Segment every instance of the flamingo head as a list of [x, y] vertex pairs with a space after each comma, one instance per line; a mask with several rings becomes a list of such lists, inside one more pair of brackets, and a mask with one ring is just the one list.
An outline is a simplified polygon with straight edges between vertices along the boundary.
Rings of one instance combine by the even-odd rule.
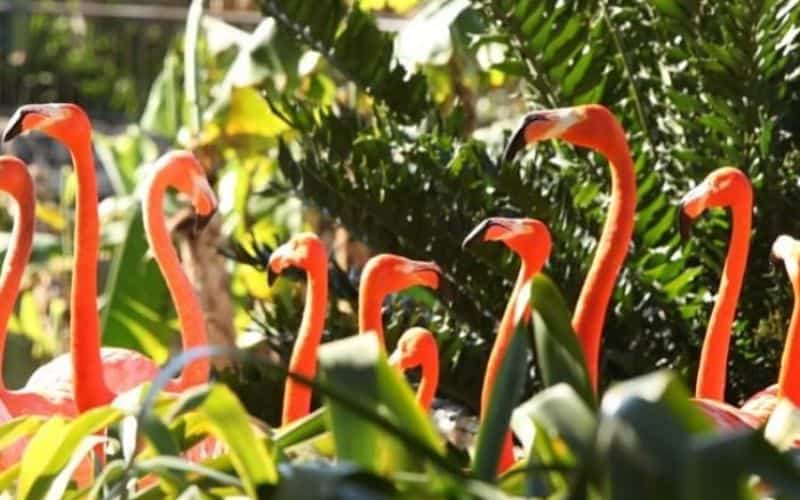
[[77, 105], [68, 103], [52, 103], [50, 104], [33, 104], [21, 106], [10, 119], [2, 135], [3, 142], [7, 142], [24, 133], [31, 131], [39, 131], [65, 144], [72, 144], [78, 141], [85, 141], [91, 137], [91, 123], [85, 111]]
[[33, 197], [33, 181], [30, 174], [21, 160], [12, 156], [0, 156], [0, 189], [7, 191], [32, 193], [29, 195]]
[[411, 369], [421, 365], [424, 361], [426, 357], [436, 353], [438, 349], [435, 338], [429, 330], [419, 327], [415, 327], [408, 330], [401, 336], [395, 349], [389, 359], [389, 363], [394, 367], [403, 370]]
[[214, 216], [217, 208], [217, 199], [206, 175], [204, 168], [193, 154], [187, 151], [170, 151], [157, 160], [154, 166], [155, 173], [166, 177], [167, 183], [190, 199], [196, 214], [194, 225], [197, 230], [202, 230]]
[[[287, 242], [275, 249], [270, 255], [268, 266], [268, 284], [272, 285], [279, 274], [292, 267], [308, 270], [314, 265], [327, 264], [327, 252], [324, 244], [318, 236], [312, 233], [300, 233], [295, 235]], [[326, 272], [323, 268], [322, 272]]]
[[373, 257], [365, 264], [361, 278], [362, 295], [365, 295], [364, 288], [371, 288], [373, 292], [382, 295], [386, 295], [400, 291], [413, 286], [422, 286], [434, 289], [438, 288], [442, 273], [438, 265], [430, 261], [418, 261], [392, 254], [381, 254]]
[[552, 246], [552, 240], [549, 230], [545, 224], [537, 219], [493, 217], [485, 220], [478, 224], [465, 239], [461, 246], [465, 246], [482, 236], [484, 241], [500, 241], [513, 251], [534, 268], [540, 268], [548, 257]]
[[787, 271], [791, 278], [796, 279], [800, 270], [800, 241], [788, 235], [780, 235], [773, 244], [771, 251], [771, 256], [774, 261], [783, 261], [786, 267]]
[[689, 236], [693, 222], [697, 218], [706, 210], [712, 208], [727, 207], [743, 201], [752, 199], [752, 188], [749, 180], [745, 174], [738, 169], [731, 167], [724, 167], [713, 171], [699, 184], [687, 193], [680, 201], [680, 212], [679, 227], [681, 236], [685, 239]]
[[503, 161], [510, 162], [516, 156], [519, 151], [524, 150], [526, 146], [543, 140], [562, 137], [577, 125], [585, 121], [591, 113], [595, 113], [595, 107], [599, 109], [606, 109], [599, 106], [590, 107], [584, 106], [577, 106], [557, 109], [535, 111], [524, 116], [507, 145], [503, 154]]

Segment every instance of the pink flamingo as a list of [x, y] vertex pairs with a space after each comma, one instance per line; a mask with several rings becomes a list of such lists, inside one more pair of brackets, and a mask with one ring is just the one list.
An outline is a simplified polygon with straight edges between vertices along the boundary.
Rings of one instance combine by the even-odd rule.
[[418, 366], [421, 367], [421, 375], [416, 397], [419, 404], [425, 411], [429, 411], [438, 385], [440, 365], [439, 367], [438, 348], [435, 338], [429, 330], [419, 327], [407, 329], [399, 339], [395, 350], [389, 358], [389, 363], [400, 371], [412, 369]]
[[682, 198], [680, 211], [681, 233], [684, 238], [688, 233], [689, 225], [707, 209], [717, 207], [730, 207], [732, 215], [732, 234], [719, 289], [718, 297], [708, 324], [701, 355], [696, 386], [694, 403], [702, 409], [704, 413], [712, 419], [718, 428], [738, 428], [748, 425], [755, 425], [753, 419], [735, 407], [724, 402], [728, 353], [732, 328], [738, 300], [741, 290], [748, 256], [752, 213], [752, 187], [746, 175], [734, 167], [723, 167], [712, 172], [703, 181]]
[[[771, 253], [774, 259], [783, 261], [793, 290], [794, 298], [793, 308], [784, 349], [781, 361], [778, 383], [771, 386], [757, 393], [746, 401], [741, 410], [756, 420], [758, 424], [763, 424], [768, 420], [781, 398], [787, 398], [794, 406], [800, 406], [800, 348], [800, 241], [787, 235], [781, 235], [774, 242]], [[796, 440], [793, 446], [800, 447], [800, 440]]]
[[[290, 241], [275, 249], [270, 256], [269, 262], [268, 281], [273, 282], [274, 274], [278, 274], [290, 266], [305, 269], [308, 281], [305, 308], [289, 365], [289, 370], [311, 379], [316, 375], [316, 353], [322, 336], [328, 301], [328, 273], [327, 252], [324, 244], [319, 237], [311, 233], [302, 233], [292, 237]], [[283, 426], [308, 414], [311, 406], [311, 392], [310, 388], [288, 377], [285, 384], [282, 420]]]
[[[14, 391], [7, 388], [2, 377], [3, 356], [7, 337], [7, 325], [15, 304], [24, 270], [28, 263], [31, 252], [35, 226], [35, 193], [32, 179], [24, 163], [14, 157], [0, 156], [0, 190], [9, 194], [13, 200], [16, 211], [15, 221], [4, 261], [0, 278], [0, 424], [18, 416], [29, 415], [49, 416], [53, 415], [72, 416], [76, 415], [76, 408], [70, 391], [52, 390], [37, 390], [23, 389]], [[21, 439], [12, 446], [0, 451], [0, 471], [18, 462], [27, 443], [28, 439]]]
[[[481, 394], [481, 415], [483, 416], [490, 403], [491, 399], [502, 364], [516, 328], [518, 304], [524, 288], [530, 284], [533, 277], [540, 272], [551, 251], [552, 241], [549, 230], [545, 224], [535, 219], [514, 219], [495, 217], [483, 220], [465, 239], [463, 246], [483, 235], [484, 241], [500, 241], [521, 258], [520, 271], [499, 326], [497, 335], [488, 362]], [[497, 471], [502, 473], [512, 466], [515, 460], [513, 452], [513, 439], [510, 430], [505, 436]], [[523, 320], [528, 321], [531, 312], [529, 304], [523, 304]]]
[[438, 288], [439, 283], [442, 273], [440, 268], [433, 262], [417, 261], [391, 254], [381, 254], [373, 257], [366, 263], [362, 272], [359, 293], [359, 329], [360, 333], [373, 332], [378, 336], [381, 345], [385, 347], [382, 317], [382, 305], [384, 300], [389, 294], [396, 293], [412, 286], [419, 285], [434, 289]]
[[577, 302], [573, 316], [572, 324], [582, 346], [590, 378], [596, 392], [598, 388], [599, 373], [600, 347], [606, 313], [617, 278], [626, 257], [633, 232], [636, 202], [636, 183], [634, 165], [622, 126], [611, 112], [599, 103], [579, 106], [534, 112], [527, 114], [509, 142], [504, 154], [505, 161], [509, 161], [528, 144], [547, 139], [561, 138], [575, 145], [592, 149], [607, 158], [611, 175], [611, 192], [607, 218], [597, 245], [597, 249]]
[[[91, 145], [91, 124], [85, 112], [74, 104], [23, 105], [12, 117], [3, 134], [3, 140], [7, 141], [27, 131], [38, 130], [63, 143], [71, 153], [77, 176], [77, 187], [74, 266], [71, 295], [71, 355], [62, 355], [37, 370], [25, 387], [32, 390], [48, 387], [74, 387], [75, 402], [80, 412], [111, 402], [116, 394], [153, 378], [159, 368], [153, 361], [137, 352], [115, 348], [100, 348], [99, 318], [97, 311], [97, 263], [99, 244], [99, 233], [95, 171]], [[200, 165], [191, 154], [179, 152], [166, 154], [156, 164], [144, 204], [149, 241], [156, 259], [164, 273], [181, 322], [184, 349], [207, 344], [205, 326], [196, 296], [180, 268], [176, 254], [169, 241], [161, 209], [165, 189], [171, 186], [189, 195], [201, 216], [209, 216], [217, 204]], [[178, 379], [172, 381], [166, 389], [176, 391], [207, 382], [209, 372], [209, 360], [199, 359], [187, 365]]]

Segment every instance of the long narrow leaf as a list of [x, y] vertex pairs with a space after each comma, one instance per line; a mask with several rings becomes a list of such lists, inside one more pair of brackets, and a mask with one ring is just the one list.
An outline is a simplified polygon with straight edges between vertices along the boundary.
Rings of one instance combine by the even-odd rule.
[[505, 433], [509, 431], [509, 420], [522, 390], [527, 370], [527, 353], [525, 335], [526, 328], [524, 322], [520, 322], [517, 326], [498, 375], [497, 381], [490, 400], [489, 408], [485, 409], [483, 419], [478, 432], [473, 471], [476, 478], [490, 483], [496, 475], [500, 455]]
[[88, 411], [70, 422], [61, 417], [52, 417], [43, 425], [30, 441], [22, 458], [17, 495], [19, 499], [42, 498], [59, 472], [67, 465], [73, 452], [85, 438], [103, 429], [122, 418], [122, 412], [111, 407], [101, 407]]
[[272, 454], [268, 451], [263, 441], [259, 440], [254, 433], [247, 414], [244, 408], [233, 393], [226, 386], [214, 385], [198, 412], [205, 415], [216, 436], [222, 440], [228, 446], [233, 464], [243, 482], [245, 491], [255, 497], [269, 485], [277, 484], [278, 478], [277, 466]]
[[561, 294], [551, 279], [542, 273], [533, 278], [531, 289], [531, 305], [533, 312], [533, 341], [536, 351], [536, 358], [544, 384], [549, 387], [561, 382], [571, 385], [580, 396], [593, 407], [596, 402], [589, 378], [583, 353], [571, 324], [571, 315]]

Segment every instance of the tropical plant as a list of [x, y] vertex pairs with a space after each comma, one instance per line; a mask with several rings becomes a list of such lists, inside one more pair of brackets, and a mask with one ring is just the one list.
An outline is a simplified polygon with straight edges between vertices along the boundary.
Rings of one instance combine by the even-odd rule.
[[[620, 1], [405, 0], [369, 1], [260, 0], [264, 21], [251, 33], [204, 15], [202, 0], [191, 4], [185, 37], [173, 44], [155, 81], [138, 124], [116, 136], [99, 136], [96, 145], [114, 189], [102, 231], [111, 271], [104, 284], [104, 342], [138, 349], [160, 361], [168, 359], [175, 322], [162, 281], [146, 254], [140, 216], [132, 209], [138, 175], [164, 143], [191, 149], [206, 162], [218, 189], [231, 277], [238, 341], [247, 352], [212, 348], [211, 353], [239, 358], [240, 365], [220, 373], [217, 383], [174, 398], [157, 391], [188, 357], [210, 352], [185, 353], [172, 361], [154, 384], [74, 420], [24, 417], [0, 426], [0, 449], [25, 436], [32, 438], [21, 464], [0, 472], [0, 489], [24, 498], [103, 497], [414, 498], [495, 498], [510, 495], [544, 498], [750, 498], [766, 494], [785, 499], [800, 495], [800, 475], [789, 452], [780, 452], [759, 429], [726, 434], [714, 431], [689, 401], [683, 382], [691, 378], [724, 250], [726, 219], [712, 216], [697, 229], [709, 236], [683, 245], [674, 229], [674, 202], [691, 183], [722, 163], [737, 164], [752, 177], [756, 191], [755, 238], [732, 354], [728, 400], [738, 400], [772, 381], [790, 299], [781, 275], [767, 268], [766, 254], [775, 234], [799, 230], [785, 214], [797, 208], [793, 167], [800, 159], [796, 110], [800, 96], [800, 4], [795, 0], [734, 0], [713, 4], [686, 0]], [[439, 395], [476, 410], [484, 362], [511, 279], [513, 262], [498, 245], [461, 250], [461, 240], [477, 221], [491, 215], [530, 216], [546, 221], [554, 234], [554, 251], [546, 273], [532, 284], [533, 327], [521, 324], [500, 376], [500, 385], [469, 453], [450, 449], [415, 403], [409, 387], [388, 367], [383, 351], [367, 336], [354, 336], [359, 259], [336, 248], [332, 253], [332, 296], [317, 380], [305, 380], [282, 369], [299, 319], [302, 285], [285, 280], [267, 288], [263, 273], [270, 251], [291, 233], [311, 227], [332, 242], [341, 227], [372, 250], [435, 260], [445, 271], [444, 287], [436, 294], [417, 289], [385, 304], [389, 348], [407, 326], [424, 325], [436, 333], [444, 366]], [[592, 102], [606, 103], [624, 123], [636, 162], [639, 200], [634, 244], [616, 290], [606, 328], [601, 395], [592, 392], [569, 319], [605, 213], [603, 160], [557, 143], [543, 144], [517, 164], [497, 161], [509, 129], [526, 110]], [[281, 387], [287, 375], [312, 385], [321, 408], [287, 428], [269, 427], [278, 420]], [[92, 485], [75, 486], [69, 477], [99, 441], [106, 444], [107, 459]], [[508, 474], [495, 478], [501, 438], [511, 422], [525, 455]], [[787, 409], [770, 421], [772, 443], [790, 443], [797, 417]], [[211, 436], [225, 449], [218, 457], [196, 463], [181, 454]], [[28, 291], [12, 328], [42, 336]], [[61, 210], [40, 210], [39, 217], [68, 227], [70, 183], [66, 181]], [[48, 259], [60, 248], [39, 239]], [[663, 367], [673, 368], [617, 383]]]

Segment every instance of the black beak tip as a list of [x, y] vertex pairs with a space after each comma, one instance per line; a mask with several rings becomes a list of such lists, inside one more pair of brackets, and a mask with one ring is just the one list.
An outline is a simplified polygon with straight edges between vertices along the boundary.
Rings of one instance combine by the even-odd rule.
[[526, 146], [525, 133], [527, 122], [524, 122], [513, 134], [506, 147], [503, 153], [502, 162], [510, 162], [515, 158], [519, 151], [523, 150]]
[[193, 231], [195, 235], [201, 233], [208, 225], [215, 215], [217, 211], [213, 211], [206, 215], [196, 215], [194, 218]]
[[268, 286], [272, 287], [277, 279], [278, 275], [278, 273], [274, 272], [271, 267], [267, 267], [267, 282]]
[[7, 125], [2, 135], [2, 142], [8, 142], [12, 140], [18, 136], [22, 133], [22, 119], [15, 116]]
[[682, 241], [688, 240], [691, 235], [691, 232], [693, 224], [693, 219], [687, 215], [682, 206], [679, 209], [679, 219], [678, 221], [679, 231]]
[[17, 109], [8, 122], [5, 129], [2, 134], [2, 142], [9, 142], [23, 133], [24, 133], [23, 122], [26, 116], [33, 113], [45, 113], [45, 106], [32, 104], [33, 105], [25, 105]]
[[490, 220], [486, 219], [477, 225], [465, 238], [462, 242], [462, 249], [466, 249], [466, 247], [472, 243], [480, 237], [486, 230], [490, 224]]

